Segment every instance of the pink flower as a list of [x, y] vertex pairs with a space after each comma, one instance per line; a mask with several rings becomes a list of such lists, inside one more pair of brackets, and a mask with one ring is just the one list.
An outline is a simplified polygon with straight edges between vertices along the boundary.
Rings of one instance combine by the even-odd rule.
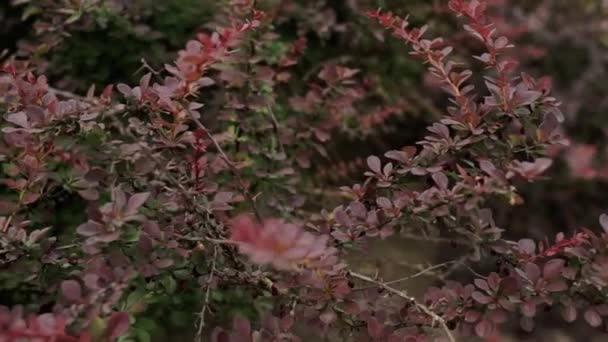
[[281, 270], [292, 270], [299, 267], [315, 268], [326, 264], [322, 261], [332, 260], [337, 261], [335, 248], [327, 247], [329, 236], [325, 235], [317, 235], [304, 231], [300, 226], [286, 222], [280, 219], [267, 219], [261, 223], [257, 222], [249, 215], [240, 215], [231, 222], [231, 240], [237, 242], [240, 252], [248, 256], [254, 264], [270, 264], [274, 267]]

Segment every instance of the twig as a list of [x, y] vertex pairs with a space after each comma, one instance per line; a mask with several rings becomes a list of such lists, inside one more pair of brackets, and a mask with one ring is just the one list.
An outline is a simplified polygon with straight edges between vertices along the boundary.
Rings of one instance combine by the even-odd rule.
[[7, 231], [10, 225], [13, 218], [13, 215], [11, 215], [7, 218], [6, 218], [4, 222], [2, 227], [1, 232], [3, 232], [3, 233]]
[[64, 250], [73, 248], [78, 247], [81, 245], [79, 244], [67, 244], [69, 245], [65, 245], [54, 248], [56, 250]]
[[[426, 275], [435, 277], [439, 280], [444, 280], [444, 276], [435, 274], [427, 274], [434, 269], [446, 266], [445, 264], [441, 264], [432, 266], [414, 274], [400, 278], [390, 281], [384, 282], [385, 285], [391, 285], [417, 278], [418, 277]], [[375, 285], [370, 285], [354, 288], [353, 291], [362, 291], [378, 287]], [[373, 278], [378, 279], [378, 271], [376, 268], [375, 274]], [[415, 268], [415, 266], [404, 264], [402, 264], [407, 267]], [[451, 264], [451, 262], [447, 262], [446, 264]]]
[[419, 309], [426, 314], [432, 318], [434, 322], [438, 322], [450, 342], [456, 342], [455, 336], [453, 336], [444, 319], [438, 315], [426, 306], [417, 302], [415, 298], [408, 295], [404, 292], [394, 288], [390, 286], [385, 283], [378, 281], [365, 275], [350, 271], [349, 274], [353, 277], [376, 285], [408, 301], [413, 304]]
[[215, 271], [217, 256], [217, 246], [214, 246], [214, 251], [212, 263], [210, 272], [207, 280], [205, 296], [203, 306], [199, 314], [198, 331], [197, 329], [196, 342], [202, 342], [203, 329], [205, 325], [205, 316], [209, 302], [212, 278], [213, 278]]
[[404, 233], [399, 235], [402, 238], [419, 241], [424, 241], [432, 243], [457, 244], [470, 247], [471, 243], [466, 240], [462, 239], [454, 238], [434, 237]]
[[404, 277], [400, 278], [384, 283], [386, 285], [390, 285], [398, 283], [422, 276], [432, 271], [452, 264], [456, 262], [457, 261], [449, 261], [443, 263], [437, 264], [426, 268], [414, 274]]
[[262, 217], [257, 207], [256, 201], [251, 194], [245, 185], [240, 175], [239, 171], [234, 164], [229, 158], [213, 135], [209, 131], [206, 127], [190, 110], [186, 104], [181, 103], [182, 107], [191, 118], [196, 125], [204, 132], [207, 137], [212, 143], [217, 150], [221, 157], [228, 166], [233, 174], [237, 179], [241, 190], [250, 202], [251, 202], [252, 208], [256, 217], [261, 223]]
[[277, 120], [273, 110], [271, 106], [267, 106], [267, 110], [268, 110], [273, 128], [273, 132], [276, 138], [282, 153], [285, 153], [285, 150], [280, 138], [279, 131], [279, 126], [280, 126]]
[[93, 100], [73, 93], [71, 92], [58, 89], [52, 87], [48, 87], [48, 92], [49, 92], [64, 98], [76, 100], [83, 102], [85, 102], [91, 104], [95, 104]]
[[126, 106], [123, 104], [117, 104], [110, 106], [100, 103], [96, 99], [92, 98], [88, 98], [71, 92], [58, 89], [52, 87], [48, 87], [48, 92], [64, 98], [78, 101], [82, 103], [87, 104], [93, 107], [98, 106], [101, 108], [95, 108], [95, 113], [101, 113], [105, 112], [112, 117], [117, 114], [125, 110]]
[[464, 255], [459, 258], [460, 259], [454, 260], [454, 261], [452, 266], [447, 270], [443, 276], [446, 278], [453, 274], [459, 267], [463, 267], [469, 271], [472, 274], [477, 277], [482, 279], [486, 279], [487, 277], [482, 275], [477, 272], [465, 262], [470, 256], [468, 255]]

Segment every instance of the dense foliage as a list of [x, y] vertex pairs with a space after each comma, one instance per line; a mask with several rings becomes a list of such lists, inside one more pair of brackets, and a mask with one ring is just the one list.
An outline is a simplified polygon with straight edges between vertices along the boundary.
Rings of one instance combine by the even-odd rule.
[[[1, 128], [0, 159], [0, 341], [164, 341], [182, 331], [178, 338], [219, 341], [455, 341], [473, 336], [489, 340], [500, 338], [516, 322], [528, 333], [551, 308], [567, 323], [580, 319], [600, 331], [608, 328], [608, 215], [579, 218], [595, 225], [590, 228], [561, 226], [555, 231], [511, 228], [493, 218], [517, 207], [521, 215], [538, 216], [525, 199], [539, 183], [552, 183], [546, 176], [552, 168], [568, 169], [554, 176], [560, 183], [564, 173], [589, 180], [606, 179], [601, 161], [592, 161], [603, 147], [571, 143], [563, 122], [577, 119], [552, 94], [552, 79], [518, 71], [519, 64], [533, 72], [540, 52], [531, 41], [513, 46], [526, 33], [508, 20], [506, 1], [464, 0], [391, 3], [395, 12], [414, 11], [411, 19], [376, 7], [375, 1], [222, 1], [204, 6], [196, 1], [39, 1], [14, 1], [2, 9], [8, 26], [0, 33], [16, 42], [1, 54], [0, 95]], [[403, 237], [456, 247], [442, 252], [443, 262], [419, 267], [414, 274], [391, 279], [356, 262], [376, 240], [403, 242]], [[427, 275], [436, 281], [419, 296], [410, 295], [400, 284]]]

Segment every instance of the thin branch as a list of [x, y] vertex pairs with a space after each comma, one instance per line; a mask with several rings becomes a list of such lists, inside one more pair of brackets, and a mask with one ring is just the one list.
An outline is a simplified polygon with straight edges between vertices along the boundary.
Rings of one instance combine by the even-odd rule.
[[205, 325], [205, 316], [209, 302], [210, 295], [211, 289], [211, 283], [215, 272], [217, 257], [217, 253], [218, 249], [217, 246], [214, 246], [214, 252], [212, 261], [211, 270], [208, 277], [206, 286], [207, 286], [206, 290], [205, 295], [203, 306], [199, 314], [199, 319], [197, 332], [196, 339], [197, 342], [203, 342], [203, 329]]
[[117, 114], [125, 110], [126, 106], [123, 104], [117, 104], [110, 106], [103, 104], [94, 98], [90, 98], [86, 97], [67, 91], [62, 90], [52, 87], [48, 87], [48, 92], [60, 97], [67, 99], [74, 100], [78, 101], [82, 103], [87, 104], [93, 107], [98, 106], [100, 107], [95, 109], [95, 113], [102, 113], [104, 112], [112, 117]]
[[[443, 263], [434, 265], [423, 269], [416, 273], [400, 278], [390, 281], [383, 283], [386, 285], [391, 285], [413, 279], [424, 275], [431, 276], [431, 272], [437, 269], [445, 267], [453, 264], [459, 261], [448, 261]], [[354, 291], [360, 291], [365, 290], [376, 287], [375, 285], [370, 285], [372, 286], [367, 286], [354, 289]], [[441, 280], [443, 280], [442, 276], [434, 274], [433, 276]], [[405, 265], [412, 268], [416, 268], [416, 267], [409, 265]], [[377, 276], [375, 274], [375, 279]]]
[[350, 271], [349, 274], [353, 277], [376, 285], [408, 301], [413, 304], [419, 309], [433, 319], [433, 322], [438, 322], [444, 332], [446, 336], [450, 342], [456, 342], [455, 336], [453, 336], [444, 319], [438, 315], [426, 306], [417, 302], [415, 298], [408, 295], [404, 292], [400, 290], [394, 288], [390, 286], [385, 283], [378, 281], [365, 275]]
[[282, 153], [285, 153], [285, 150], [280, 138], [279, 129], [280, 125], [277, 120], [273, 110], [271, 106], [267, 106], [267, 110], [268, 110], [273, 128], [273, 132], [276, 138]]
[[454, 244], [471, 247], [471, 243], [468, 241], [463, 239], [453, 238], [435, 237], [420, 235], [404, 233], [399, 235], [402, 238], [418, 241], [423, 241], [432, 243], [445, 244]]
[[458, 266], [464, 267], [466, 269], [472, 274], [477, 277], [482, 279], [486, 279], [487, 277], [477, 272], [463, 261], [459, 261], [456, 263], [454, 263], [453, 267], [449, 270], [446, 273], [445, 277], [447, 277], [454, 273]]
[[242, 191], [249, 201], [251, 202], [252, 208], [256, 217], [261, 223], [262, 217], [257, 207], [257, 204], [255, 199], [251, 194], [245, 185], [240, 175], [239, 171], [224, 151], [223, 149], [215, 138], [202, 122], [193, 114], [185, 103], [181, 103], [182, 107], [191, 118], [196, 125], [204, 132], [207, 137], [212, 143], [217, 150], [221, 157], [228, 166], [233, 174], [236, 178]]
[[95, 104], [93, 100], [92, 99], [81, 96], [68, 91], [66, 91], [51, 87], [48, 87], [48, 92], [52, 93], [61, 97], [62, 97], [88, 103], [91, 104]]
[[384, 283], [386, 285], [390, 285], [398, 283], [416, 278], [424, 275], [437, 269], [445, 267], [454, 263], [458, 261], [449, 261], [443, 263], [437, 264], [426, 268], [414, 274], [404, 277], [400, 278]]

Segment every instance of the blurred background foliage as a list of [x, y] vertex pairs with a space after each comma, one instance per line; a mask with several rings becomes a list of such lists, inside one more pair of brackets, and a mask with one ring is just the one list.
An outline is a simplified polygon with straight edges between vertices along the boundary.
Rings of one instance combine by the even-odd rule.
[[[493, 0], [493, 12], [498, 19], [498, 29], [516, 40], [518, 48], [514, 50], [524, 69], [535, 76], [550, 75], [566, 116], [566, 134], [571, 140], [571, 147], [554, 153], [561, 158], [550, 179], [524, 188], [525, 205], [496, 208], [498, 226], [508, 227], [510, 236], [551, 237], [558, 231], [571, 231], [578, 227], [595, 225], [595, 217], [608, 210], [607, 197], [608, 88], [605, 84], [608, 60], [608, 2], [600, 0]], [[454, 33], [454, 20], [447, 15], [442, 0], [258, 0], [257, 6], [273, 16], [278, 37], [265, 47], [268, 57], [279, 56], [299, 37], [306, 37], [307, 49], [293, 74], [303, 82], [296, 85], [303, 92], [309, 80], [327, 63], [335, 63], [359, 70], [368, 78], [378, 102], [395, 104], [399, 109], [396, 113], [374, 121], [369, 134], [354, 136], [345, 133], [330, 139], [327, 158], [319, 161], [307, 176], [319, 187], [337, 187], [361, 180], [365, 156], [415, 143], [425, 135], [425, 126], [442, 115], [445, 100], [425, 73], [425, 67], [409, 56], [406, 48], [397, 40], [381, 39], [383, 32], [361, 14], [366, 10], [381, 7], [402, 15], [409, 14], [414, 24], [428, 23], [433, 34], [442, 35], [465, 56], [478, 49], [469, 37]], [[160, 69], [198, 32], [206, 30], [226, 20], [226, 9], [239, 1], [215, 0], [134, 0], [78, 1], [77, 10], [65, 14], [61, 22], [47, 12], [50, 1], [44, 0], [0, 1], [0, 57], [33, 58], [56, 87], [82, 93], [93, 83], [99, 87], [118, 82], [134, 83], [149, 70]], [[187, 331], [193, 327], [200, 294], [180, 292], [180, 274], [175, 274], [155, 284], [160, 288], [147, 294], [132, 292], [122, 305], [142, 307], [130, 338], [138, 341], [165, 340], [177, 331]], [[447, 249], [442, 246], [423, 246], [405, 236], [403, 240], [371, 248], [369, 257], [356, 262], [378, 269], [385, 259], [396, 261], [406, 269], [418, 268], [435, 259], [446, 259], [459, 252], [457, 248]], [[226, 310], [215, 316], [218, 322], [236, 312], [252, 317], [256, 314], [253, 303], [261, 306], [236, 286], [212, 292], [214, 301], [223, 303]], [[82, 221], [82, 211], [77, 202], [58, 193], [57, 203], [46, 203], [48, 213], [59, 226], [74, 226]], [[20, 301], [21, 293], [36, 293], [30, 289], [19, 289], [15, 282], [15, 293], [0, 295], [0, 301]], [[418, 284], [404, 284], [410, 288], [427, 286], [433, 279], [417, 279]], [[400, 274], [400, 267], [382, 272]], [[325, 199], [324, 207], [332, 207], [331, 199]], [[548, 319], [546, 329], [555, 329]], [[9, 280], [0, 274], [0, 282]], [[574, 337], [577, 328], [568, 333]]]

